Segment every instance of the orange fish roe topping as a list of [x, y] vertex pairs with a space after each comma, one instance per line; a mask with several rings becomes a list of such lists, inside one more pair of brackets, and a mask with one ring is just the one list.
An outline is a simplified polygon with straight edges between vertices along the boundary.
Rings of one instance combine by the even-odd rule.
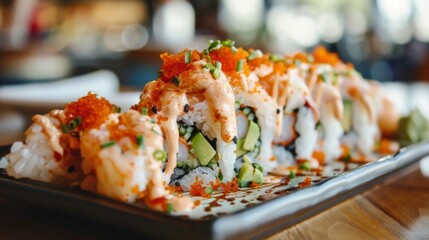
[[137, 144], [136, 140], [136, 134], [125, 126], [122, 121], [120, 117], [119, 119], [119, 123], [113, 123], [108, 125], [107, 128], [109, 132], [109, 136], [110, 140], [118, 141], [125, 137], [129, 137], [132, 142], [136, 144]]
[[308, 62], [308, 57], [306, 53], [302, 52], [299, 52], [295, 54], [292, 59], [294, 60], [298, 60], [302, 62]]
[[249, 54], [244, 50], [242, 48], [238, 48], [236, 53], [235, 53], [228, 47], [221, 47], [220, 49], [210, 52], [210, 56], [213, 62], [212, 63], [213, 65], [217, 61], [221, 62], [222, 64], [222, 70], [227, 76], [232, 77], [239, 77], [240, 72], [236, 72], [236, 67], [239, 60], [244, 60], [241, 73], [242, 71], [247, 77], [249, 73], [249, 68], [247, 64], [246, 58], [247, 58]]
[[[272, 62], [269, 59], [269, 54], [265, 54], [261, 57], [258, 57], [251, 60], [248, 60], [247, 63], [250, 69], [250, 70], [254, 70], [258, 68], [262, 65], [272, 66]], [[254, 51], [253, 49], [249, 49], [249, 53], [253, 52]]]
[[312, 178], [307, 176], [300, 184], [299, 182], [299, 186], [300, 188], [304, 188], [310, 186], [312, 182], [311, 179]]
[[222, 181], [221, 183], [220, 178], [219, 180], [217, 177], [216, 182], [210, 182], [210, 184], [215, 192], [217, 190], [221, 187]]
[[224, 183], [221, 183], [221, 186], [225, 195], [227, 195], [232, 192], [237, 192], [239, 189], [238, 179], [236, 178], [235, 177], [232, 181]]
[[326, 48], [320, 46], [316, 48], [315, 48], [313, 52], [313, 55], [315, 63], [324, 63], [329, 64], [333, 66], [337, 64], [337, 63], [341, 63], [341, 61], [336, 53], [331, 53], [326, 50]]
[[[162, 58], [163, 63], [161, 67], [161, 74], [160, 78], [165, 82], [171, 82], [172, 78], [189, 69], [190, 65], [185, 62], [185, 55], [188, 51], [188, 49], [185, 49], [185, 50], [177, 54], [162, 53], [160, 56], [161, 60]], [[202, 59], [201, 54], [196, 50], [192, 50], [191, 53], [191, 62], [197, 61]]]
[[211, 196], [211, 194], [208, 194], [205, 187], [203, 187], [203, 181], [196, 177], [194, 182], [191, 184], [190, 195], [193, 196], [199, 196], [207, 198]]
[[251, 188], [255, 188], [253, 189], [257, 188], [260, 188], [261, 184], [259, 184], [256, 182], [252, 182], [254, 181], [250, 182], [249, 187]]
[[273, 70], [272, 74], [284, 74], [286, 73], [288, 68], [285, 62], [281, 61], [277, 61], [279, 62], [275, 62], [273, 66]]
[[109, 114], [113, 113], [114, 107], [109, 101], [102, 97], [98, 97], [95, 93], [88, 93], [88, 95], [80, 98], [76, 101], [70, 103], [65, 106], [65, 110], [64, 112], [67, 123], [79, 117], [81, 118], [81, 123], [78, 127], [78, 129], [97, 128], [108, 119]]

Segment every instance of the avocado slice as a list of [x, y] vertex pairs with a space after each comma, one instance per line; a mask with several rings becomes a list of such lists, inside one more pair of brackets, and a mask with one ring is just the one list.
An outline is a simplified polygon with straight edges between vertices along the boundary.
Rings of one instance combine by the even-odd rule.
[[214, 156], [215, 156], [216, 152], [210, 144], [200, 132], [198, 132], [191, 140], [191, 144], [195, 154], [202, 166], [203, 165], [207, 165]]
[[249, 121], [249, 127], [244, 140], [243, 147], [242, 147], [244, 150], [251, 151], [254, 149], [256, 143], [260, 136], [260, 130], [258, 125], [252, 121]]
[[352, 101], [350, 100], [344, 100], [343, 103], [344, 112], [343, 110], [343, 116], [340, 121], [344, 131], [348, 133], [351, 129], [352, 125]]
[[261, 172], [259, 168], [255, 168], [252, 163], [251, 159], [246, 155], [244, 155], [243, 158], [244, 163], [243, 164], [239, 172], [237, 177], [239, 181], [239, 185], [241, 188], [246, 187], [251, 183], [249, 182], [255, 182], [259, 184], [262, 184], [264, 179], [263, 173]]
[[235, 150], [236, 156], [237, 158], [242, 156], [243, 155], [249, 151], [243, 149], [243, 145], [245, 140], [243, 139], [238, 139], [237, 143], [237, 147], [236, 152]]
[[253, 181], [253, 175], [254, 169], [252, 165], [244, 162], [237, 176], [239, 181], [239, 187], [244, 188], [242, 187], [247, 187], [250, 182]]

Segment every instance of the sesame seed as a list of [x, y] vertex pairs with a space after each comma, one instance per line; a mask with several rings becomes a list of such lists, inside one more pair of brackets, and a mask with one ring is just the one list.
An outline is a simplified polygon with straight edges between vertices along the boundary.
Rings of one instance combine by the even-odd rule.
[[153, 106], [151, 109], [154, 114], [158, 114], [157, 113], [158, 110], [156, 106]]
[[189, 112], [189, 104], [186, 104], [184, 107], [184, 111], [185, 113]]

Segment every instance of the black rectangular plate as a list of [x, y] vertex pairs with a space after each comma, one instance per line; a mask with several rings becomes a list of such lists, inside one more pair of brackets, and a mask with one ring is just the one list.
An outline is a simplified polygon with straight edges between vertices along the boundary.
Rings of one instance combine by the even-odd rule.
[[[260, 238], [274, 233], [304, 220], [334, 205], [371, 187], [390, 175], [417, 161], [429, 153], [429, 141], [404, 148], [393, 156], [383, 158], [375, 162], [366, 164], [314, 185], [267, 201], [230, 214], [220, 216], [207, 220], [193, 220], [172, 216], [139, 206], [122, 203], [75, 189], [24, 179], [17, 180], [0, 173], [0, 195], [6, 197], [30, 203], [30, 204], [60, 212], [65, 214], [103, 223], [128, 231], [146, 236], [161, 238], [212, 239], [241, 239]], [[0, 157], [9, 151], [10, 147], [0, 147]]]

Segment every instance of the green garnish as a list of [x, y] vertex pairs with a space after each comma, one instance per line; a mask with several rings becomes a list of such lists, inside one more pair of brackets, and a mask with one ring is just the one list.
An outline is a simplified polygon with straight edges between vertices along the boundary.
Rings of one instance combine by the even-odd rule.
[[157, 123], [157, 121], [153, 119], [152, 119], [149, 121], [153, 124]]
[[116, 142], [112, 140], [112, 141], [107, 142], [100, 145], [101, 148], [105, 148], [110, 147], [116, 144]]
[[76, 124], [75, 120], [73, 120], [69, 122], [68, 126], [69, 130], [73, 130], [77, 128], [77, 122]]
[[190, 63], [192, 59], [191, 58], [191, 51], [189, 50], [185, 52], [185, 62], [186, 64]]
[[209, 52], [220, 49], [222, 46], [221, 42], [219, 41], [221, 40], [215, 40], [217, 41], [211, 40], [209, 40], [208, 44], [209, 42], [208, 52], [209, 50]]
[[222, 45], [226, 47], [230, 47], [230, 48], [234, 46], [235, 45], [235, 41], [228, 39], [226, 41], [225, 39], [222, 43]]
[[174, 210], [173, 204], [172, 203], [168, 203], [167, 206], [167, 210], [166, 208], [167, 213], [172, 213]]
[[163, 70], [159, 70], [157, 73], [158, 78], [160, 78], [162, 76], [163, 72]]
[[67, 125], [63, 124], [61, 126], [63, 133], [65, 133], [65, 134], [69, 133]]
[[171, 81], [174, 85], [179, 86], [180, 82], [179, 78], [176, 76], [174, 76]]
[[137, 135], [136, 138], [136, 142], [139, 147], [143, 147], [144, 143], [144, 137], [141, 135]]
[[80, 125], [81, 123], [81, 118], [79, 115], [78, 117], [73, 120], [75, 121], [77, 125]]
[[205, 193], [211, 195], [213, 192], [213, 188], [209, 186], [208, 185], [205, 189]]
[[328, 75], [325, 71], [324, 73], [320, 75], [323, 82], [327, 83]]
[[146, 116], [147, 114], [148, 116], [148, 109], [149, 108], [146, 107], [142, 108], [141, 113], [141, 114]]
[[295, 178], [296, 176], [294, 171], [290, 170], [289, 177], [291, 179]]
[[283, 61], [283, 57], [280, 55], [273, 54], [275, 55], [270, 55], [269, 58], [269, 60], [274, 62]]
[[305, 162], [300, 165], [299, 164], [299, 169], [306, 170], [306, 171], [310, 171], [311, 169], [310, 163], [307, 161]]
[[117, 113], [121, 113], [121, 107], [114, 105], [114, 112]]
[[249, 55], [247, 59], [249, 60], [249, 61], [263, 56], [263, 52], [261, 50], [257, 49], [257, 50], [252, 51]]
[[155, 159], [160, 161], [164, 161], [166, 157], [166, 155], [165, 151], [161, 150], [156, 150], [153, 154], [153, 155]]
[[244, 60], [243, 59], [238, 61], [237, 62], [235, 71], [238, 72], [242, 71], [244, 63]]

